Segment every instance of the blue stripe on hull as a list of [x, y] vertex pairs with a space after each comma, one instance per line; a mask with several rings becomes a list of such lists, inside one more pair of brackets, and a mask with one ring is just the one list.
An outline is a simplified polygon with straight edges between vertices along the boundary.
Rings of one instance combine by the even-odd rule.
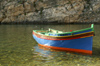
[[49, 36], [66, 36], [71, 35], [71, 33], [69, 34], [49, 34]]
[[34, 39], [40, 44], [44, 45], [57, 47], [68, 48], [77, 49], [88, 50], [92, 51], [92, 42], [93, 36], [84, 38], [77, 39], [69, 40], [48, 40], [39, 38], [33, 35]]

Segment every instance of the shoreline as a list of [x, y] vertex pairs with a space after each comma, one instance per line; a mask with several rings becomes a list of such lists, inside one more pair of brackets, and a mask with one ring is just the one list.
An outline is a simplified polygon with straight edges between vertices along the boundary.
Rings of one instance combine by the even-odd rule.
[[100, 24], [100, 22], [66, 22], [68, 23], [64, 22], [52, 21], [53, 22], [42, 21], [44, 22], [37, 21], [33, 21], [35, 22], [7, 22], [1, 23], [0, 21], [0, 25], [21, 25], [19, 24], [24, 25], [31, 25], [35, 24], [40, 25], [59, 25], [62, 24], [60, 25], [73, 24]]

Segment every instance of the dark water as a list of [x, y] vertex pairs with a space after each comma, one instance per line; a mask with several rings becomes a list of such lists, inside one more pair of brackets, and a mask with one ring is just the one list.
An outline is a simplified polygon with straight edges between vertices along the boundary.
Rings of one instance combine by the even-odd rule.
[[63, 31], [76, 30], [89, 27], [91, 26], [87, 24], [88, 25], [0, 25], [0, 66], [100, 66], [100, 25], [95, 25], [95, 36], [93, 40], [93, 54], [92, 56], [79, 54], [77, 53], [73, 53], [57, 51], [47, 50], [42, 49], [39, 47], [38, 46], [37, 42], [33, 39], [32, 34], [32, 30], [35, 29], [46, 29], [50, 28], [62, 30]]

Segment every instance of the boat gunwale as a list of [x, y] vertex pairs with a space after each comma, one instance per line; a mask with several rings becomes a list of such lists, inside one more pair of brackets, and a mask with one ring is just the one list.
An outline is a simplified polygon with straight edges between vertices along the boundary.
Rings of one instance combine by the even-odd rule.
[[65, 36], [49, 36], [38, 34], [33, 32], [33, 34], [39, 38], [52, 40], [59, 40], [63, 39], [64, 40], [73, 38], [74, 39], [82, 38], [94, 36], [94, 32], [92, 31], [90, 32], [84, 33], [75, 35]]
[[[48, 34], [58, 34], [56, 35], [60, 34], [70, 34], [79, 32], [87, 30], [92, 29], [93, 33], [94, 32], [93, 28], [87, 28], [83, 29], [70, 32], [58, 33], [46, 33]], [[43, 35], [45, 34], [39, 33], [37, 31], [48, 31], [46, 30], [33, 30], [33, 32]], [[48, 36], [50, 35], [45, 35]], [[43, 32], [45, 33], [47, 32]], [[77, 33], [76, 35], [78, 35]], [[81, 32], [81, 34], [82, 34], [82, 33]], [[69, 36], [70, 36], [71, 35], [69, 35]]]

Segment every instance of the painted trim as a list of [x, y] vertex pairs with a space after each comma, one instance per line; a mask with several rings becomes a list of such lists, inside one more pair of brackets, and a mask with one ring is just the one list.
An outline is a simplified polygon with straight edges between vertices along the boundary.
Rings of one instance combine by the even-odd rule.
[[66, 48], [56, 47], [50, 46], [39, 44], [38, 45], [40, 46], [49, 48], [57, 50], [65, 51], [76, 52], [81, 53], [90, 54], [91, 56], [92, 52], [93, 51], [87, 50], [78, 49]]
[[[85, 29], [78, 30], [74, 31], [73, 32], [73, 33], [82, 32], [80, 31], [90, 30], [91, 29], [93, 32], [93, 28], [85, 28]], [[50, 33], [51, 34], [71, 34], [72, 32], [62, 32], [64, 33]], [[42, 31], [40, 30], [32, 30], [37, 33], [37, 31]], [[48, 31], [46, 30], [41, 30], [44, 31], [46, 33], [45, 31]], [[48, 34], [49, 34], [49, 33], [48, 33]]]
[[[88, 32], [79, 34], [67, 36], [50, 36], [51, 37], [69, 37], [76, 36], [88, 33], [94, 33], [94, 31], [90, 31], [92, 32]], [[44, 36], [43, 34], [40, 34], [34, 31], [33, 30], [33, 35], [35, 33], [41, 35], [43, 35]], [[48, 35], [45, 35], [46, 36], [50, 37]]]
[[62, 37], [56, 36], [57, 37], [53, 36], [55, 37], [51, 36], [47, 36], [38, 34], [33, 32], [33, 35], [39, 38], [50, 40], [69, 40], [76, 39], [89, 37], [93, 36], [93, 32], [89, 32], [81, 34], [70, 36], [64, 36], [66, 37], [60, 36]]
[[72, 38], [60, 39], [55, 39], [45, 38], [37, 37], [39, 38], [49, 40], [68, 40], [77, 39], [89, 37], [94, 36], [92, 35], [88, 35], [90, 36], [78, 37]]

